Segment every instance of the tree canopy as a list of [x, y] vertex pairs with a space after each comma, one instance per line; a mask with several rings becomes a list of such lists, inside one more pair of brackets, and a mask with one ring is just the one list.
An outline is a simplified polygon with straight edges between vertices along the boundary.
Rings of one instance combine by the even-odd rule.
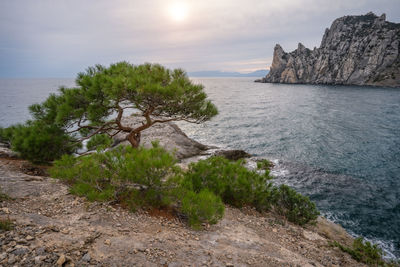
[[[200, 123], [208, 120], [217, 114], [217, 108], [208, 100], [201, 84], [193, 84], [182, 69], [170, 70], [158, 64], [145, 64], [136, 66], [126, 62], [120, 62], [106, 67], [99, 65], [87, 68], [86, 72], [79, 73], [76, 80], [77, 88], [60, 88], [60, 95], [52, 94], [44, 103], [32, 105], [30, 109], [34, 119], [57, 125], [69, 134], [73, 134], [79, 142], [99, 134], [105, 134], [112, 137], [121, 132], [126, 134], [126, 138], [134, 148], [140, 144], [140, 132], [157, 123], [181, 120], [196, 123]], [[121, 120], [126, 109], [135, 109], [145, 118], [142, 124], [135, 128], [122, 124]]]

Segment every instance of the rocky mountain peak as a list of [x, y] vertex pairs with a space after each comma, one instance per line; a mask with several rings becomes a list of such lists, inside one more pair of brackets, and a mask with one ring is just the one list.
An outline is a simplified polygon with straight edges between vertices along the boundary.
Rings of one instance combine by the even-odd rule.
[[326, 29], [319, 48], [309, 49], [299, 42], [297, 49], [287, 54], [279, 44], [275, 45], [273, 60], [269, 73], [261, 82], [286, 83], [335, 84], [373, 85], [378, 86], [389, 86], [400, 87], [400, 24], [386, 21], [386, 14], [378, 16], [370, 12], [364, 15], [354, 16], [345, 16], [334, 20], [330, 28]]

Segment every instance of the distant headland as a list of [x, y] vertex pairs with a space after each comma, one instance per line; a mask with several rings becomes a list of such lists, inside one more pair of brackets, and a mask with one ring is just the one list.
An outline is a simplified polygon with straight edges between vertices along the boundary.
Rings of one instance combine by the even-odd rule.
[[320, 47], [310, 50], [300, 43], [297, 49], [289, 53], [285, 52], [279, 44], [275, 45], [272, 65], [268, 74], [255, 82], [274, 83], [307, 84], [331, 84], [381, 86], [400, 87], [400, 24], [386, 21], [386, 15], [377, 16], [371, 12], [365, 15], [357, 16], [346, 16], [336, 19], [328, 30], [326, 28]]
[[258, 77], [267, 75], [269, 71], [265, 69], [266, 70], [257, 70], [249, 73], [231, 72], [220, 71], [216, 70], [212, 71], [202, 71], [190, 72], [188, 73], [189, 77]]

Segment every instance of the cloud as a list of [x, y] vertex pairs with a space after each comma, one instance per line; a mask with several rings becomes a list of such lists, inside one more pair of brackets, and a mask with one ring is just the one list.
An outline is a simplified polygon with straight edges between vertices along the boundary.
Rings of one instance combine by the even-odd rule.
[[282, 0], [278, 1], [264, 0], [234, 0], [204, 1], [182, 0], [188, 8], [188, 18], [180, 23], [171, 19], [167, 9], [176, 1], [154, 0], [145, 1], [131, 0], [117, 0], [113, 1], [99, 0], [61, 0], [57, 1], [47, 0], [28, 1], [2, 0], [0, 4], [0, 77], [15, 76], [38, 77], [74, 76], [78, 72], [93, 64], [107, 64], [121, 60], [128, 60], [134, 63], [151, 62], [158, 62], [171, 67], [182, 67], [189, 71], [221, 69], [221, 70], [243, 71], [269, 67], [274, 45], [279, 42], [287, 51], [295, 49], [299, 41], [311, 48], [319, 45], [323, 32], [335, 18], [345, 15], [362, 14], [372, 11], [378, 14], [387, 13], [387, 20], [399, 22], [400, 14], [400, 7], [397, 0], [383, 0], [379, 1], [367, 0], [350, 1], [346, 0], [329, 1], [325, 0]]

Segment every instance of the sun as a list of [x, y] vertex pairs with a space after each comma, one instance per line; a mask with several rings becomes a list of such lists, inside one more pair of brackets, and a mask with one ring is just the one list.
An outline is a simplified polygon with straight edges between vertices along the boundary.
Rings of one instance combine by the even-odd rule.
[[172, 19], [177, 22], [181, 22], [185, 20], [187, 18], [188, 14], [188, 8], [186, 4], [181, 2], [176, 2], [169, 7], [169, 14]]

